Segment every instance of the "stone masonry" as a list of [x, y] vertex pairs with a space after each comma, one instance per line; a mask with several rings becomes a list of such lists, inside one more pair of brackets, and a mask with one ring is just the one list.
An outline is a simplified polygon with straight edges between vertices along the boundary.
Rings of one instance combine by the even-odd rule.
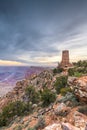
[[63, 52], [62, 50], [62, 60], [59, 66], [63, 68], [66, 67], [71, 67], [72, 65], [69, 61], [69, 51], [68, 50], [64, 50]]

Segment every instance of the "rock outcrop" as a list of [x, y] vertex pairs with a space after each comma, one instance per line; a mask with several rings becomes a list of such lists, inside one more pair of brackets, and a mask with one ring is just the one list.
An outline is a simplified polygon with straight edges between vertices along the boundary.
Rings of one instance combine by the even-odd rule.
[[44, 130], [62, 130], [61, 125], [62, 124], [55, 123], [53, 124], [52, 124], [44, 128]]
[[[75, 100], [76, 96], [75, 98], [75, 94], [79, 100], [85, 103], [87, 103], [87, 76], [86, 76], [79, 78], [73, 77], [69, 77], [68, 81], [68, 85], [73, 89], [74, 94], [72, 93], [67, 93], [65, 96], [57, 95], [57, 97], [56, 101], [51, 104], [47, 107], [43, 108], [39, 103], [37, 104], [32, 104], [33, 113], [23, 117], [16, 117], [15, 119], [9, 127], [5, 127], [5, 129], [0, 129], [3, 130], [16, 130], [17, 128], [21, 128], [21, 130], [30, 130], [30, 128], [33, 129], [38, 126], [38, 127], [40, 126], [41, 127], [37, 129], [40, 130], [87, 130], [87, 125], [86, 127], [87, 119], [87, 115], [81, 114], [83, 113], [78, 112], [78, 106], [71, 105], [75, 102]], [[53, 86], [55, 81], [58, 76], [62, 76], [58, 74], [57, 74], [54, 76], [52, 71], [48, 70], [46, 70], [37, 75], [35, 75], [28, 79], [21, 81], [17, 82], [16, 86], [13, 90], [13, 91], [8, 93], [3, 99], [0, 99], [0, 107], [1, 109], [10, 102], [13, 101], [18, 100], [22, 100], [23, 97], [25, 93], [24, 92], [27, 86], [32, 85], [30, 86], [34, 86], [37, 91], [41, 89], [41, 90], [47, 87], [52, 91], [55, 90], [54, 86]]]
[[74, 91], [74, 93], [81, 102], [83, 102], [87, 103], [87, 76], [82, 76], [84, 77], [76, 78], [71, 78], [72, 80], [69, 79], [68, 81], [70, 86], [70, 84], [73, 86], [71, 86]]

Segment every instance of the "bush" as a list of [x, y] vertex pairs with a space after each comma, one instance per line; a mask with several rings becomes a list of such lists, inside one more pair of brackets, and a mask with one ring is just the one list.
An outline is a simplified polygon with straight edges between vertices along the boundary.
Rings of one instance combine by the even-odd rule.
[[74, 75], [74, 76], [79, 77], [83, 76], [81, 75], [83, 74], [79, 72], [75, 72]]
[[[79, 102], [77, 98], [74, 94], [73, 92], [70, 92], [66, 93], [66, 95], [57, 100], [59, 103], [63, 103], [62, 102], [66, 104], [68, 105], [67, 106], [71, 107], [75, 107], [80, 105], [82, 103], [80, 102]], [[67, 104], [67, 103], [68, 103], [69, 104]]]
[[37, 130], [34, 128], [29, 128], [26, 130]]
[[84, 73], [86, 69], [84, 71], [84, 68], [70, 68], [68, 71], [69, 76], [73, 76], [78, 77], [82, 76], [82, 73]]
[[9, 104], [5, 107], [4, 106], [3, 113], [4, 117], [8, 112], [8, 116], [9, 118], [15, 116], [13, 115], [18, 115], [19, 116], [23, 115], [23, 114], [25, 110], [26, 106], [23, 102], [19, 101], [14, 102]]
[[40, 97], [38, 92], [36, 92], [35, 88], [32, 86], [28, 86], [30, 87], [27, 87], [25, 91], [25, 95], [27, 96], [28, 100], [28, 102], [37, 103], [39, 102]]
[[43, 101], [43, 106], [47, 106], [51, 103], [55, 101], [56, 97], [56, 94], [52, 92], [50, 91], [52, 90], [50, 90], [46, 88], [47, 89], [44, 89], [41, 95], [42, 103]]
[[59, 73], [61, 73], [63, 70], [63, 68], [54, 68], [53, 71], [54, 74]]
[[63, 70], [63, 68], [58, 68], [58, 73], [61, 73]]
[[81, 60], [77, 62], [76, 65], [78, 67], [87, 67], [87, 60], [83, 60], [82, 62]]
[[53, 71], [54, 74], [58, 73], [57, 72], [57, 68], [54, 68]]
[[30, 105], [28, 104], [26, 104], [20, 101], [16, 101], [16, 102], [9, 103], [8, 105], [4, 107], [1, 114], [0, 115], [0, 126], [5, 126], [9, 124], [14, 118], [16, 116], [22, 116], [27, 114], [28, 113], [30, 112], [28, 111], [32, 112], [29, 110], [32, 110]]
[[87, 74], [87, 61], [85, 60], [83, 61], [79, 61], [76, 63], [74, 63], [74, 68], [70, 68], [68, 71], [68, 73], [70, 76], [74, 76], [79, 77], [83, 75], [81, 74]]
[[67, 78], [69, 77], [65, 76], [60, 76], [62, 77], [57, 77], [56, 81], [54, 85], [56, 90], [59, 95], [61, 88], [64, 88], [67, 84]]
[[16, 102], [10, 103], [5, 107], [4, 107], [0, 117], [0, 126], [4, 126], [9, 124], [11, 122], [9, 121], [13, 121], [12, 120], [15, 115], [18, 115], [19, 116], [23, 114], [24, 110], [24, 104], [22, 102], [18, 101]]
[[73, 76], [75, 71], [75, 69], [73, 68], [69, 68], [68, 71], [69, 76]]
[[66, 88], [61, 88], [60, 92], [62, 96], [64, 96], [68, 93], [66, 92], [72, 92], [71, 88], [69, 87], [64, 87]]

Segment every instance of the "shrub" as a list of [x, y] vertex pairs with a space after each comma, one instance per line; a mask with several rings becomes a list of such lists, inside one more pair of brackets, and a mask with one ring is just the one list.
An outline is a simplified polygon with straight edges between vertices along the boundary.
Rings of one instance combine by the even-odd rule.
[[[59, 103], [63, 103], [62, 102], [68, 105], [70, 107], [74, 107], [80, 105], [80, 103], [77, 98], [73, 93], [74, 92], [69, 92], [67, 93], [66, 94], [66, 95], [57, 100]], [[68, 103], [69, 104], [67, 104], [67, 103]]]
[[60, 76], [62, 77], [57, 77], [56, 81], [54, 85], [56, 90], [59, 95], [61, 88], [64, 88], [67, 84], [67, 76]]
[[87, 60], [83, 60], [82, 62], [81, 60], [77, 62], [76, 65], [78, 67], [87, 67]]
[[69, 76], [73, 76], [75, 71], [75, 69], [73, 68], [69, 68], [68, 71]]
[[54, 74], [59, 73], [61, 73], [63, 70], [63, 68], [54, 68], [53, 71]]
[[35, 89], [33, 86], [28, 86], [25, 91], [25, 95], [27, 96], [28, 100], [28, 102], [37, 103], [39, 102], [39, 98], [40, 98], [38, 91], [37, 93]]
[[58, 73], [57, 72], [57, 68], [54, 68], [53, 71], [54, 74]]
[[14, 118], [16, 116], [22, 116], [28, 113], [29, 113], [29, 110], [31, 113], [30, 109], [31, 111], [31, 107], [30, 104], [26, 104], [20, 101], [16, 101], [16, 102], [9, 103], [8, 105], [4, 107], [1, 114], [0, 115], [0, 126], [5, 126], [9, 124]]
[[70, 68], [68, 71], [68, 73], [70, 76], [74, 76], [79, 77], [83, 74], [87, 74], [87, 61], [85, 60], [83, 61], [78, 61], [78, 62], [74, 64], [74, 68]]
[[50, 90], [46, 88], [47, 89], [44, 89], [41, 95], [42, 103], [43, 101], [43, 106], [47, 106], [51, 103], [55, 101], [56, 97], [56, 94], [52, 92], [50, 91], [52, 90]]
[[34, 128], [29, 128], [26, 130], [37, 130]]
[[3, 115], [2, 114], [1, 112], [0, 115], [0, 128], [2, 126], [6, 126], [6, 121], [7, 121]]
[[5, 108], [4, 106], [3, 113], [4, 117], [8, 112], [8, 117], [13, 117], [14, 115], [18, 115], [19, 116], [23, 115], [23, 114], [25, 110], [26, 106], [23, 102], [19, 101], [15, 101], [17, 102], [9, 103]]
[[69, 87], [64, 87], [66, 88], [61, 88], [60, 92], [62, 96], [64, 96], [68, 93], [66, 92], [72, 92], [71, 88]]
[[58, 68], [58, 73], [61, 73], [63, 70], [63, 68]]
[[14, 116], [18, 115], [17, 116], [23, 115], [23, 114], [25, 110], [25, 106], [22, 102], [18, 101], [15, 102], [11, 103], [10, 103], [6, 106], [4, 107], [0, 117], [0, 126], [4, 126], [9, 124], [11, 120], [12, 121], [14, 117]]
[[74, 75], [74, 76], [79, 77], [83, 76], [81, 75], [83, 74], [79, 72], [75, 72]]

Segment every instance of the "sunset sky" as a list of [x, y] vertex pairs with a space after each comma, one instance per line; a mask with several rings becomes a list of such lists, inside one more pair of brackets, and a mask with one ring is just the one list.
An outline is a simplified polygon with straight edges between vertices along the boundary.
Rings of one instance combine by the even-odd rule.
[[43, 65], [52, 66], [57, 65], [57, 62], [61, 61], [61, 54], [62, 50], [66, 50], [66, 49], [70, 51], [70, 58], [71, 62], [74, 61], [87, 59], [87, 0], [0, 0], [0, 65]]

